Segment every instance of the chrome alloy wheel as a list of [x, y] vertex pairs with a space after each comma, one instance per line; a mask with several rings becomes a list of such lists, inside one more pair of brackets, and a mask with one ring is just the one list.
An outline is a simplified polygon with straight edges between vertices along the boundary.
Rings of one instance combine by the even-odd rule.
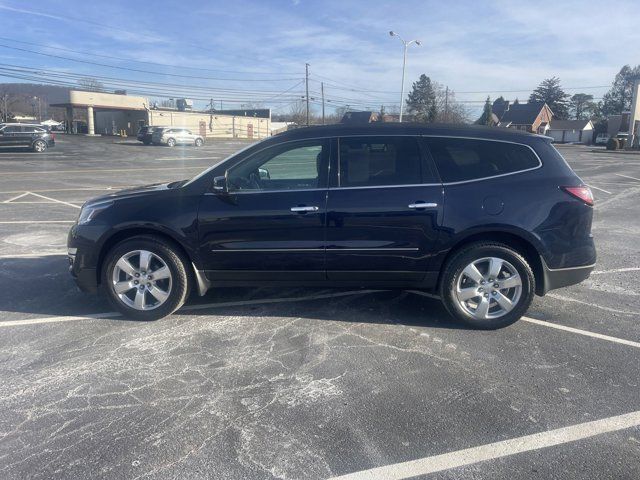
[[479, 320], [499, 318], [508, 313], [518, 304], [522, 293], [522, 279], [514, 266], [505, 260], [494, 257], [486, 257], [475, 260], [464, 268], [459, 274], [456, 280], [454, 296], [462, 310], [474, 318]]
[[36, 141], [34, 145], [34, 150], [37, 152], [42, 152], [46, 150], [46, 143], [42, 141]]
[[152, 310], [164, 304], [169, 297], [172, 286], [172, 277], [171, 272], [165, 261], [157, 255], [147, 250], [136, 250], [124, 254], [115, 264], [112, 275], [113, 289], [121, 301], [126, 305], [137, 310]]

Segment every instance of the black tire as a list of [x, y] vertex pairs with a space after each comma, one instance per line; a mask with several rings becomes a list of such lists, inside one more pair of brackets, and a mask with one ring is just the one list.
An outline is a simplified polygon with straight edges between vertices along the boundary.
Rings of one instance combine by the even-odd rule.
[[33, 143], [32, 150], [35, 152], [41, 153], [47, 150], [48, 146], [46, 142], [43, 140], [37, 140]]
[[[450, 314], [459, 321], [474, 328], [488, 330], [502, 328], [514, 323], [526, 313], [535, 295], [535, 279], [532, 269], [524, 257], [516, 250], [504, 244], [496, 242], [476, 242], [463, 247], [452, 255], [444, 267], [440, 285], [440, 296], [445, 307]], [[519, 298], [511, 310], [499, 317], [478, 319], [464, 309], [456, 297], [457, 282], [464, 269], [473, 262], [488, 257], [494, 257], [505, 261], [515, 268], [520, 277], [521, 287]]]
[[169, 138], [167, 141], [167, 146], [172, 147], [174, 147], [176, 144], [176, 140], [172, 138]]
[[[101, 284], [111, 304], [127, 318], [138, 320], [149, 321], [160, 319], [171, 314], [183, 305], [189, 295], [190, 286], [188, 270], [188, 261], [174, 244], [158, 237], [144, 235], [133, 237], [119, 243], [109, 251], [104, 260], [102, 266]], [[166, 265], [169, 269], [171, 274], [171, 286], [168, 297], [162, 304], [155, 308], [148, 310], [140, 310], [129, 306], [124, 303], [114, 289], [113, 276], [116, 264], [123, 255], [136, 250], [146, 250], [158, 256]]]
[[195, 146], [197, 147], [201, 147], [203, 144], [204, 143], [202, 139], [199, 138], [195, 140]]

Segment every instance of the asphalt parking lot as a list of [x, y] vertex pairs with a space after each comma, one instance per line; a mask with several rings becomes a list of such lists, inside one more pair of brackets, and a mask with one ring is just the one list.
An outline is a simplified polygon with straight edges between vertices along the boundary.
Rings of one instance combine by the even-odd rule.
[[559, 146], [567, 161], [593, 190], [597, 201], [593, 230], [600, 258], [590, 280], [536, 299], [526, 319], [501, 331], [471, 331], [453, 322], [437, 300], [414, 292], [392, 291], [292, 289], [219, 289], [193, 300], [171, 317], [152, 323], [129, 322], [112, 313], [105, 300], [78, 292], [67, 272], [66, 234], [85, 199], [122, 187], [189, 178], [247, 144], [241, 141], [214, 141], [199, 149], [147, 147], [133, 140], [58, 136], [57, 146], [44, 154], [0, 149], [0, 479], [107, 478], [317, 479], [344, 476], [348, 479], [452, 478], [640, 478], [640, 245], [640, 154], [613, 153], [580, 146]]

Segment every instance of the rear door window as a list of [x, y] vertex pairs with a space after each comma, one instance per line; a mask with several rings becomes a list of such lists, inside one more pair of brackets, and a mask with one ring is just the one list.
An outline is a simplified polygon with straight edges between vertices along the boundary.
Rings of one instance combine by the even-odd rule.
[[413, 185], [423, 183], [423, 161], [417, 139], [411, 136], [364, 136], [360, 137], [344, 137], [339, 139], [339, 187], [360, 187], [394, 185]]
[[447, 183], [474, 180], [529, 170], [540, 166], [540, 160], [530, 147], [520, 144], [490, 140], [468, 139], [441, 137], [428, 137], [426, 142], [443, 182]]

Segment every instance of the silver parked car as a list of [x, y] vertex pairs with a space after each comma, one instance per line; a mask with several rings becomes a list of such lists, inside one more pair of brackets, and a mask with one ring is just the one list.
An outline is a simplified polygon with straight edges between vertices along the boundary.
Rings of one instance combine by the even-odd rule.
[[165, 145], [172, 147], [181, 144], [195, 145], [197, 147], [204, 145], [204, 139], [202, 136], [192, 133], [190, 129], [179, 127], [164, 127], [160, 128], [154, 129], [152, 136], [152, 143], [158, 145]]

